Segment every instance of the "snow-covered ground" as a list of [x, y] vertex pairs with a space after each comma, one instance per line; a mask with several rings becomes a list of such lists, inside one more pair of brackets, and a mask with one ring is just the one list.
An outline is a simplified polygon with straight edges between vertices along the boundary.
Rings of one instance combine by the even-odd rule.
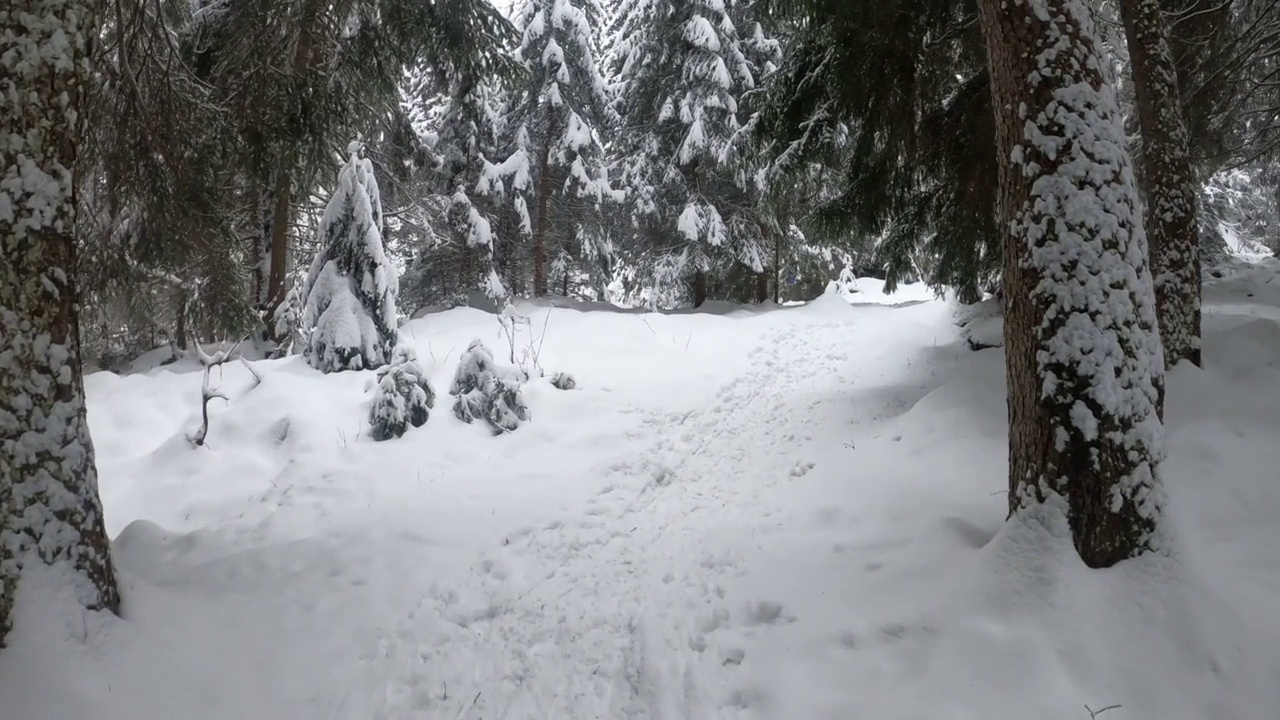
[[402, 329], [442, 395], [429, 422], [398, 440], [374, 444], [364, 433], [373, 372], [321, 376], [298, 359], [253, 362], [263, 381], [233, 363], [215, 380], [232, 399], [215, 403], [207, 447], [195, 448], [185, 439], [199, 424], [200, 374], [191, 364], [86, 379], [103, 499], [126, 594], [125, 621], [71, 611], [32, 578], [20, 598], [18, 627], [0, 658], [0, 716], [3, 720], [586, 719], [867, 718], [1084, 720], [1105, 707], [1104, 720], [1275, 720], [1280, 712], [1280, 329], [1280, 283], [1274, 261], [1238, 267], [1206, 292], [1206, 368], [1178, 367], [1169, 386], [1170, 461], [1165, 465], [1179, 545], [1177, 559], [1143, 559], [1106, 571], [1085, 571], [1064, 540], [1005, 522], [1005, 409], [1001, 350], [969, 351], [950, 305], [918, 287], [887, 298], [871, 280], [846, 300], [831, 293], [804, 307], [668, 314], [529, 307], [545, 369], [574, 373], [579, 388], [563, 392], [538, 379], [524, 390], [533, 418], [514, 433], [498, 436], [454, 419], [445, 392], [460, 353], [475, 336], [506, 356], [495, 316], [463, 308], [414, 320]]

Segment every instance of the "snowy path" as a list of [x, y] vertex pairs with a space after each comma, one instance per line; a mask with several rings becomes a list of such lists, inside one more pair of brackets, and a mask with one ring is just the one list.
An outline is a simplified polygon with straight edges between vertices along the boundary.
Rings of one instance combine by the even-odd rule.
[[737, 571], [734, 550], [717, 541], [717, 532], [736, 525], [751, 527], [767, 522], [778, 486], [807, 470], [793, 448], [811, 420], [815, 399], [834, 380], [849, 334], [832, 325], [823, 327], [802, 323], [765, 334], [753, 355], [752, 370], [724, 385], [711, 406], [682, 415], [652, 415], [646, 419], [647, 433], [660, 439], [641, 454], [600, 469], [610, 477], [609, 487], [591, 502], [585, 516], [510, 538], [505, 546], [480, 558], [469, 576], [443, 581], [411, 611], [385, 642], [365, 673], [373, 717], [720, 718], [735, 718], [755, 700], [749, 688], [734, 688], [734, 675], [746, 652], [735, 639], [790, 620], [784, 608], [766, 599], [727, 599], [721, 579]]
[[[744, 572], [739, 562], [744, 546], [783, 522], [777, 508], [785, 489], [813, 467], [802, 448], [817, 429], [832, 433], [830, 414], [817, 411], [827, 401], [846, 399], [854, 375], [868, 374], [881, 380], [904, 371], [903, 360], [919, 352], [921, 338], [890, 323], [858, 324], [851, 312], [844, 322], [821, 322], [804, 315], [761, 334], [747, 372], [725, 383], [708, 406], [682, 414], [646, 413], [632, 436], [649, 439], [626, 456], [596, 470], [609, 481], [581, 515], [509, 536], [502, 547], [483, 553], [467, 572], [435, 581], [367, 661], [363, 677], [365, 705], [341, 711], [334, 717], [415, 718], [607, 718], [702, 719], [739, 717], [767, 697], [737, 676], [752, 639], [794, 619], [786, 608], [767, 597], [733, 597], [726, 592], [726, 580]], [[921, 391], [876, 394], [857, 424], [902, 411]], [[856, 364], [849, 361], [849, 347], [868, 348]]]
[[[427, 426], [391, 443], [369, 443], [363, 434], [371, 373], [319, 375], [295, 358], [256, 363], [266, 379], [252, 392], [249, 371], [234, 366], [220, 380], [233, 399], [217, 406], [207, 447], [193, 449], [184, 435], [200, 422], [200, 374], [191, 366], [89, 378], [90, 412], [107, 515], [126, 596], [126, 619], [99, 618], [85, 646], [87, 620], [75, 604], [30, 602], [0, 662], [0, 695], [10, 716], [27, 720], [88, 717], [367, 720], [844, 720], [865, 717], [1079, 718], [1082, 703], [1122, 705], [1128, 717], [1259, 720], [1277, 717], [1280, 662], [1271, 630], [1280, 571], [1266, 549], [1275, 547], [1276, 395], [1280, 382], [1280, 294], [1270, 275], [1220, 283], [1206, 309], [1206, 369], [1180, 368], [1171, 375], [1169, 485], [1194, 562], [1187, 578], [1086, 571], [1061, 547], [1027, 565], [1017, 534], [1005, 535], [1006, 412], [1000, 351], [968, 352], [946, 302], [873, 308], [826, 296], [803, 308], [650, 315], [553, 309], [545, 366], [576, 373], [580, 390], [564, 393], [539, 380], [525, 387], [534, 418], [515, 433], [498, 437], [450, 417], [445, 397]], [[492, 315], [460, 308], [415, 321], [405, 329], [439, 388], [448, 385], [458, 348], [494, 333]], [[77, 679], [40, 692], [51, 677]]]

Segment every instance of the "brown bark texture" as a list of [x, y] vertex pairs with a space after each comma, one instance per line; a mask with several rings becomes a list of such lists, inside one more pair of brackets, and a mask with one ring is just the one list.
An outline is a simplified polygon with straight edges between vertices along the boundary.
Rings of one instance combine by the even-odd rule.
[[1006, 357], [1009, 419], [1009, 516], [1046, 522], [1065, 511], [1075, 547], [1086, 564], [1100, 568], [1161, 546], [1159, 465], [1163, 451], [1163, 429], [1156, 406], [1163, 387], [1163, 362], [1156, 325], [1154, 294], [1135, 185], [1117, 104], [1088, 5], [1084, 0], [980, 0], [980, 16], [992, 82], [1000, 176], [999, 215], [1003, 232]]
[[1200, 365], [1201, 279], [1195, 180], [1189, 153], [1189, 137], [1182, 111], [1176, 69], [1169, 46], [1162, 12], [1158, 0], [1121, 0], [1119, 5], [1128, 45], [1142, 140], [1143, 168], [1146, 187], [1145, 223], [1157, 301], [1157, 312], [1166, 365], [1170, 367], [1184, 359]]
[[0, 644], [10, 626], [13, 597], [24, 568], [41, 561], [64, 571], [79, 599], [87, 608], [118, 610], [119, 598], [98, 492], [93, 448], [86, 420], [78, 322], [75, 171], [80, 141], [84, 134], [81, 90], [90, 79], [88, 38], [97, 36], [92, 4], [83, 0], [12, 0], [0, 10], [0, 198]]

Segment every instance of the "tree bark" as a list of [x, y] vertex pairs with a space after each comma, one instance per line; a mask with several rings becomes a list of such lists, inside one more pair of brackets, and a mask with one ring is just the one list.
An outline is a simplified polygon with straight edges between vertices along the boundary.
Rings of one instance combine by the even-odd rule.
[[291, 174], [285, 167], [281, 167], [278, 174], [275, 188], [272, 195], [274, 203], [273, 216], [271, 224], [269, 276], [266, 310], [267, 336], [274, 338], [274, 312], [284, 300], [287, 293], [287, 280], [289, 249], [289, 228], [292, 210], [292, 185]]
[[175, 342], [177, 349], [184, 351], [188, 350], [188, 311], [189, 299], [185, 289], [179, 289], [177, 298]]
[[1163, 361], [1156, 324], [1155, 301], [1137, 195], [1114, 90], [1104, 75], [1106, 65], [1086, 0], [980, 0], [980, 20], [987, 47], [996, 121], [1000, 185], [999, 216], [1003, 232], [1006, 357], [1009, 418], [1009, 517], [1050, 522], [1054, 512], [1064, 507], [1075, 547], [1087, 566], [1102, 567], [1162, 546], [1159, 518], [1163, 502], [1159, 468], [1163, 453], [1163, 428], [1156, 405], [1163, 388]]
[[695, 271], [693, 282], [693, 306], [696, 308], [700, 307], [706, 302], [707, 296], [707, 279], [705, 270], [700, 269]]
[[544, 142], [539, 163], [538, 214], [537, 224], [533, 240], [532, 258], [533, 266], [533, 293], [536, 298], [547, 295], [546, 256], [546, 238], [549, 221], [548, 214], [552, 186], [550, 174], [550, 140]]
[[769, 277], [766, 272], [762, 271], [756, 274], [756, 285], [755, 300], [757, 304], [762, 304], [769, 299]]
[[1147, 193], [1145, 219], [1157, 304], [1158, 323], [1167, 367], [1185, 359], [1200, 365], [1200, 314], [1201, 282], [1196, 190], [1190, 159], [1188, 133], [1182, 112], [1176, 70], [1169, 47], [1160, 4], [1155, 0], [1121, 0], [1120, 9], [1129, 49], [1138, 115], [1143, 139], [1143, 167]]
[[251, 292], [254, 309], [261, 315], [265, 315], [269, 308], [270, 291], [269, 290], [272, 240], [274, 236], [273, 225], [275, 214], [275, 203], [271, 184], [264, 181], [257, 194], [255, 209], [255, 214], [258, 224], [258, 231], [251, 239]]
[[[265, 244], [265, 268], [260, 267], [259, 272], [265, 270], [267, 283], [265, 297], [259, 294], [260, 310], [264, 323], [264, 336], [275, 341], [275, 312], [287, 295], [289, 256], [289, 228], [292, 217], [294, 159], [292, 152], [287, 151], [278, 158], [274, 175], [263, 188], [264, 235], [261, 241]], [[322, 10], [320, 4], [307, 0], [302, 3], [297, 23], [298, 33], [289, 70], [294, 77], [304, 72], [312, 61], [313, 41], [313, 27], [318, 21], [317, 16]]]
[[774, 235], [774, 256], [773, 275], [774, 297], [775, 304], [781, 304], [781, 265], [780, 261], [781, 247], [781, 237], [778, 235]]
[[82, 90], [89, 80], [90, 41], [98, 34], [91, 3], [86, 0], [20, 0], [0, 12], [0, 97], [0, 159], [0, 318], [0, 644], [10, 626], [13, 597], [25, 565], [41, 562], [67, 568], [80, 601], [88, 608], [118, 610], [120, 601], [99, 499], [93, 448], [86, 421], [78, 325], [75, 170], [84, 120]]

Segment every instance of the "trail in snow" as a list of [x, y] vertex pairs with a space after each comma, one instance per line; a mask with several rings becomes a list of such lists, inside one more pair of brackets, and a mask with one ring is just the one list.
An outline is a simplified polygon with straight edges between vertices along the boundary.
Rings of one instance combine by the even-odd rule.
[[749, 687], [735, 687], [734, 675], [746, 652], [736, 639], [791, 620], [785, 608], [764, 598], [728, 598], [721, 580], [737, 571], [733, 550], [717, 544], [717, 529], [766, 522], [772, 513], [769, 494], [807, 468], [795, 449], [798, 434], [804, 434], [823, 385], [831, 383], [849, 336], [838, 327], [797, 324], [766, 334], [753, 354], [752, 370], [726, 384], [709, 407], [681, 415], [651, 415], [643, 424], [659, 441], [645, 453], [601, 469], [613, 479], [582, 517], [509, 538], [506, 545], [480, 558], [470, 576], [442, 579], [387, 637], [364, 673], [373, 717], [734, 718], [762, 698]]
[[[610, 482], [580, 516], [509, 536], [504, 545], [482, 555], [467, 573], [439, 579], [386, 637], [366, 664], [363, 681], [368, 705], [350, 717], [401, 718], [513, 717], [690, 719], [737, 718], [770, 702], [766, 689], [742, 679], [739, 670], [755, 637], [796, 619], [771, 597], [735, 597], [726, 592], [726, 580], [745, 571], [739, 566], [744, 542], [758, 542], [784, 521], [777, 508], [788, 487], [815, 466], [804, 448], [813, 432], [831, 423], [831, 413], [818, 410], [833, 399], [849, 401], [855, 375], [872, 375], [857, 425], [900, 412], [926, 390], [879, 385], [906, 370], [922, 339], [890, 323], [861, 324], [858, 314], [795, 315], [783, 326], [763, 332], [747, 372], [725, 383], [708, 406], [684, 414], [649, 413], [634, 434], [657, 439], [642, 451], [598, 469]], [[853, 367], [847, 351], [859, 345], [870, 348]]]

